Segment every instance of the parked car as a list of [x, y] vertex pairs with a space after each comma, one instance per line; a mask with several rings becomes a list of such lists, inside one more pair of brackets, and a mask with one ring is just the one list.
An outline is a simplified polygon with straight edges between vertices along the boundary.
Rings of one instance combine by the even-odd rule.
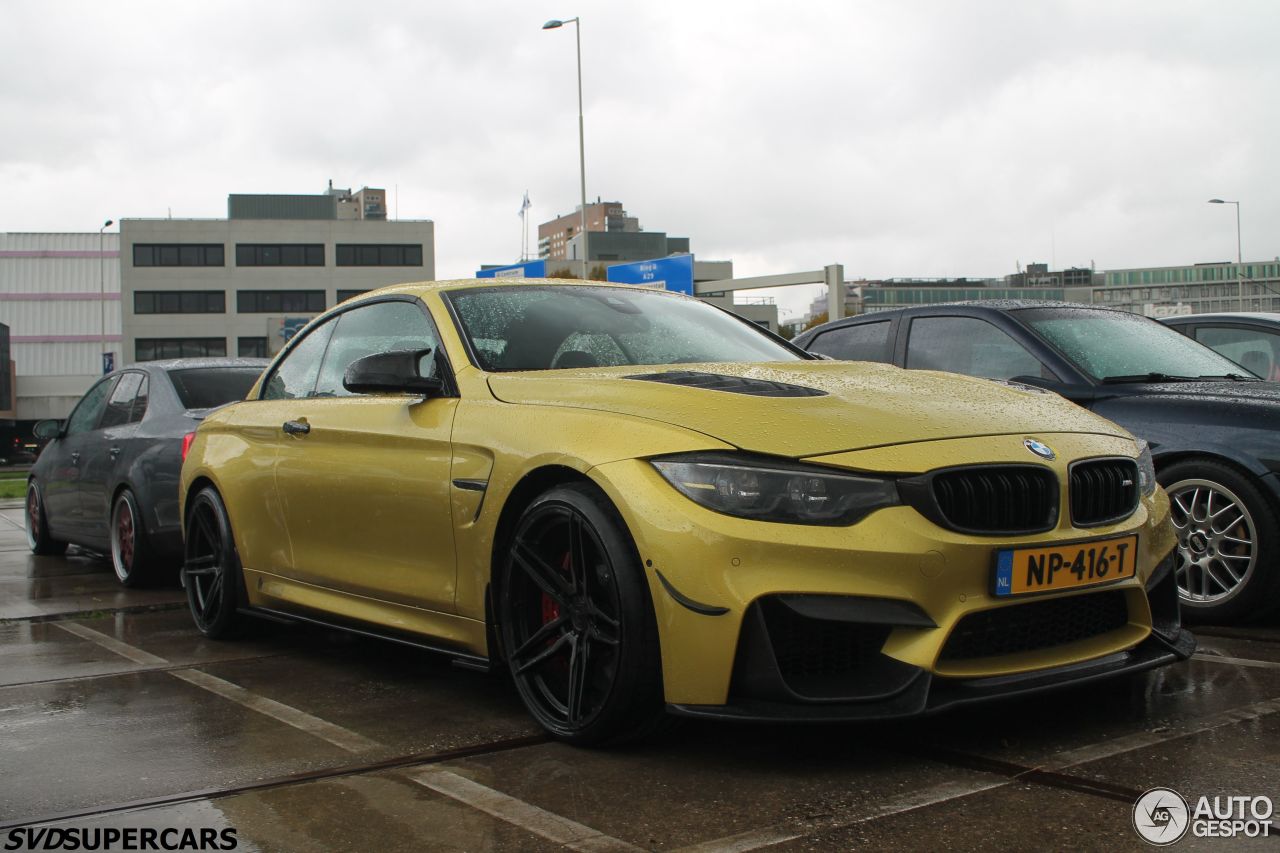
[[1150, 319], [1126, 312], [1072, 304], [1037, 301], [993, 301], [924, 306], [846, 318], [810, 330], [795, 339], [805, 349], [839, 358], [881, 361], [911, 368], [948, 371], [1035, 386], [1055, 392], [1124, 427], [1149, 442], [1160, 482], [1170, 494], [1179, 543], [1177, 576], [1186, 615], [1200, 621], [1228, 622], [1258, 617], [1280, 606], [1280, 474], [1280, 387], [1257, 379], [1232, 361]]
[[1253, 374], [1270, 381], [1280, 381], [1280, 313], [1259, 312], [1186, 315], [1161, 319], [1164, 323], [1243, 366]]
[[29, 546], [36, 554], [61, 554], [70, 543], [109, 555], [117, 578], [127, 587], [145, 583], [168, 565], [175, 577], [182, 552], [182, 530], [177, 487], [182, 458], [199, 421], [214, 408], [244, 397], [269, 362], [264, 359], [201, 358], [139, 363], [107, 375], [91, 387], [66, 420], [45, 420], [35, 424], [35, 436], [48, 442], [29, 473], [26, 502], [26, 526]]
[[209, 415], [197, 432], [181, 474], [186, 536], [185, 585], [195, 625], [209, 638], [234, 636], [248, 613], [318, 622], [427, 646], [479, 669], [506, 662], [529, 713], [554, 737], [582, 744], [635, 736], [671, 712], [707, 718], [831, 720], [906, 715], [1150, 668], [1188, 656], [1195, 641], [1180, 628], [1167, 500], [1156, 488], [1149, 457], [1125, 430], [1054, 397], [957, 377], [818, 360], [745, 320], [679, 294], [594, 283], [489, 280], [396, 286], [335, 306], [293, 338], [244, 401]]

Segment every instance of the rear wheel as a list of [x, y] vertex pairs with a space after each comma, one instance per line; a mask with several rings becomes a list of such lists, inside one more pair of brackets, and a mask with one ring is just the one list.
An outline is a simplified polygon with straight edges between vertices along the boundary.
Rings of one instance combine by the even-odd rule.
[[143, 518], [133, 493], [126, 488], [117, 497], [113, 504], [111, 518], [111, 556], [113, 568], [118, 579], [126, 588], [139, 586], [150, 580], [154, 567], [154, 557], [148, 544]]
[[231, 639], [242, 633], [245, 617], [237, 613], [238, 595], [243, 573], [225, 506], [218, 492], [211, 486], [203, 489], [192, 498], [186, 519], [183, 580], [192, 617], [199, 631], [211, 639]]
[[528, 710], [546, 730], [562, 740], [583, 745], [634, 738], [653, 729], [663, 716], [661, 671], [655, 621], [644, 575], [628, 533], [609, 501], [592, 486], [573, 485], [554, 488], [536, 499], [519, 517], [501, 568], [498, 608], [504, 649], [515, 684]]
[[28, 542], [31, 551], [38, 555], [60, 555], [66, 552], [67, 542], [54, 539], [50, 536], [44, 502], [42, 493], [36, 481], [32, 480], [28, 485], [25, 510], [25, 524]]
[[1276, 514], [1256, 484], [1232, 467], [1210, 460], [1189, 459], [1161, 469], [1159, 479], [1170, 497], [1172, 520], [1178, 535], [1177, 580], [1184, 615], [1189, 621], [1227, 623], [1258, 617], [1277, 606], [1277, 595], [1280, 591], [1280, 528]]

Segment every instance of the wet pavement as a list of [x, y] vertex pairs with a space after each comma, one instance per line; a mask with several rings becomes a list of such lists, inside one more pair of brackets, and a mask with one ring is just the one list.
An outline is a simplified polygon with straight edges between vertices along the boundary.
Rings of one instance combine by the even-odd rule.
[[[192, 628], [178, 583], [138, 591], [120, 589], [106, 562], [90, 553], [39, 559], [28, 554], [18, 506], [0, 506], [0, 844], [20, 850], [38, 830], [115, 831], [125, 828], [230, 833], [238, 850], [534, 850], [571, 849], [824, 850], [864, 847], [887, 850], [1147, 849], [1131, 825], [1134, 801], [1150, 787], [1170, 787], [1194, 802], [1202, 795], [1266, 796], [1280, 803], [1280, 628], [1268, 626], [1203, 630], [1198, 656], [1183, 664], [1101, 685], [904, 722], [814, 727], [688, 723], [652, 743], [607, 751], [579, 750], [548, 741], [533, 727], [505, 678], [466, 671], [423, 652], [310, 627], [264, 624], [248, 639], [232, 643], [206, 641]], [[1178, 850], [1276, 849], [1280, 827], [1272, 826], [1273, 839], [1183, 838]]]

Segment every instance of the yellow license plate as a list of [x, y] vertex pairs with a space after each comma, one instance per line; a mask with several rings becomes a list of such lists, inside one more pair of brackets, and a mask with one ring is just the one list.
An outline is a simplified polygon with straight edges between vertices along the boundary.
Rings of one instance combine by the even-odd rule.
[[1041, 547], [1008, 549], [997, 552], [994, 586], [997, 597], [1082, 587], [1133, 577], [1136, 573], [1137, 535], [1120, 538]]

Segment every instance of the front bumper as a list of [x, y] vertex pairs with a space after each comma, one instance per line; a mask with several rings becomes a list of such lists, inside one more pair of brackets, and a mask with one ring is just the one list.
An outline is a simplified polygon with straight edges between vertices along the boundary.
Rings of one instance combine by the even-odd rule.
[[[1000, 677], [1028, 685], [1073, 672], [1076, 665], [1110, 660], [1121, 652], [1137, 667], [1147, 660], [1144, 646], [1158, 621], [1147, 588], [1176, 544], [1163, 491], [1143, 498], [1133, 515], [1117, 523], [1087, 528], [1074, 527], [1064, 511], [1054, 529], [1026, 535], [976, 535], [943, 528], [908, 505], [884, 508], [845, 528], [763, 523], [714, 513], [681, 496], [644, 461], [626, 460], [592, 468], [593, 479], [609, 494], [632, 535], [649, 584], [659, 636], [666, 702], [678, 708], [739, 706], [745, 699], [799, 707], [898, 703], [911, 688], [932, 697], [899, 713], [916, 713], [962, 682], [972, 686], [961, 694], [1016, 689]], [[993, 564], [1000, 549], [1137, 535], [1137, 576], [1033, 600], [1085, 598], [1104, 592], [1124, 605], [1112, 605], [1108, 630], [1074, 635], [1066, 642], [958, 654], [946, 647], [962, 623], [998, 632], [1005, 614], [1023, 611], [1030, 602], [994, 594]], [[777, 600], [802, 603], [810, 598], [913, 611], [912, 619], [880, 613], [869, 619], [876, 630], [850, 639], [841, 655], [879, 659], [883, 665], [844, 679], [869, 686], [864, 693], [779, 688], [776, 678], [768, 685], [766, 658], [750, 654], [754, 621]], [[1028, 454], [1020, 436], [938, 441], [903, 451], [900, 458], [841, 459], [841, 466], [856, 470], [924, 471], [955, 464], [1019, 461]], [[1051, 466], [1064, 484], [1071, 460], [1133, 451], [1129, 439], [1057, 434], [1048, 438], [1061, 455]], [[860, 617], [846, 614], [826, 621], [857, 623]], [[924, 687], [906, 675], [929, 675]], [[1176, 628], [1163, 634], [1179, 646]], [[1059, 503], [1068, 505], [1065, 484]]]
[[[1152, 627], [1149, 635], [1135, 646], [1094, 659], [1028, 672], [992, 677], [948, 677], [881, 655], [879, 646], [896, 625], [919, 618], [890, 601], [894, 608], [878, 607], [869, 599], [851, 599], [841, 604], [836, 597], [786, 597], [754, 606], [741, 637], [728, 703], [717, 705], [670, 703], [669, 711], [682, 716], [759, 721], [793, 720], [827, 722], [882, 719], [924, 715], [967, 704], [1076, 686], [1185, 660], [1196, 650], [1196, 639], [1180, 625], [1178, 597], [1174, 573], [1174, 557], [1170, 553], [1152, 575], [1145, 591], [1150, 607]], [[1079, 603], [1089, 597], [1116, 595], [1117, 591], [1101, 591], [1074, 597]], [[1086, 636], [1091, 628], [1076, 616], [1077, 631]], [[1106, 622], [1095, 619], [1093, 627], [1106, 632]], [[1074, 599], [1050, 599], [1043, 604], [1069, 602]], [[963, 644], [972, 650], [973, 639]]]

